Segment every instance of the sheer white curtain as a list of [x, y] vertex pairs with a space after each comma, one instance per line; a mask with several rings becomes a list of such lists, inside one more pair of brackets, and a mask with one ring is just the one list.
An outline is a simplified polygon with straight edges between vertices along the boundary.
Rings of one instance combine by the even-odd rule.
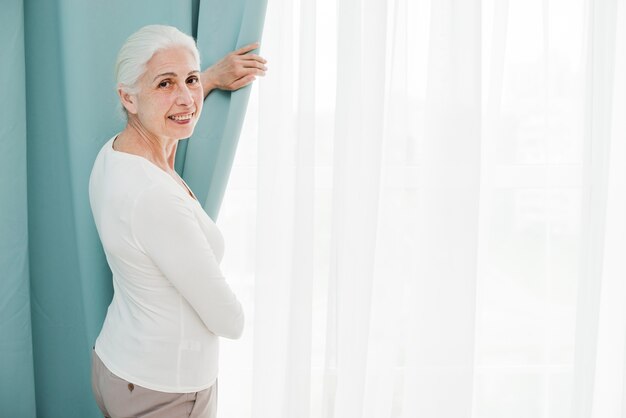
[[222, 342], [219, 409], [221, 418], [381, 418], [626, 417], [624, 374], [626, 341], [626, 123], [626, 5], [624, 0], [341, 0], [270, 0], [261, 47], [270, 71], [254, 87], [241, 141], [218, 223], [228, 243], [222, 268], [246, 307], [248, 325], [242, 340]]
[[582, 347], [583, 356], [577, 357], [576, 396], [574, 407], [579, 417], [626, 417], [625, 355], [626, 351], [626, 256], [626, 29], [626, 1], [593, 2], [589, 10], [592, 15], [586, 79], [588, 107], [585, 115], [587, 123], [586, 178], [590, 185], [588, 192], [588, 250], [585, 255], [584, 278], [579, 293], [577, 348]]

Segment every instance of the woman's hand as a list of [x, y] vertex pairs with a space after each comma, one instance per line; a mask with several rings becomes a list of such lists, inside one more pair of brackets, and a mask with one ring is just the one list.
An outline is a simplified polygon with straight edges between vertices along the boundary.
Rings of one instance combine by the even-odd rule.
[[249, 84], [255, 80], [257, 75], [264, 76], [267, 69], [265, 65], [268, 62], [260, 56], [249, 52], [259, 47], [259, 43], [256, 42], [245, 46], [228, 54], [215, 64], [201, 73], [200, 77], [204, 90], [205, 98], [214, 88], [225, 90], [236, 90]]

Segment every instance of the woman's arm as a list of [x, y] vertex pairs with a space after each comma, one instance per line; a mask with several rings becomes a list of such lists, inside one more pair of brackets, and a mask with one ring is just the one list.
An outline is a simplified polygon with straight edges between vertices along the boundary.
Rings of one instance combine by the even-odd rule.
[[209, 331], [219, 336], [236, 339], [241, 336], [244, 324], [244, 315], [241, 304], [225, 280], [210, 244], [202, 231], [194, 213], [180, 196], [168, 193], [155, 186], [142, 192], [136, 199], [131, 221], [133, 235], [139, 246], [196, 312]]
[[205, 98], [213, 89], [219, 89], [233, 91], [245, 86], [249, 84], [256, 79], [256, 76], [264, 76], [267, 69], [265, 65], [267, 62], [264, 58], [255, 54], [249, 52], [259, 47], [259, 43], [257, 42], [245, 46], [228, 54], [215, 64], [199, 74], [204, 91]]

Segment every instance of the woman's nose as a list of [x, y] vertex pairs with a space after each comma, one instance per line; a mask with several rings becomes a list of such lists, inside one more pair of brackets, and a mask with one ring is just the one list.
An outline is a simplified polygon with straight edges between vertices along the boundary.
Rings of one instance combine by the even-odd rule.
[[186, 84], [185, 84], [178, 89], [176, 104], [181, 105], [189, 105], [193, 104], [193, 97], [189, 89]]

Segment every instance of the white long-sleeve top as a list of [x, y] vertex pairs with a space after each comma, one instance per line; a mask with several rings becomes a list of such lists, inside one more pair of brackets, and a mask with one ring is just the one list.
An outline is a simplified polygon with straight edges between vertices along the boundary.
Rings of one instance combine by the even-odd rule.
[[178, 393], [196, 392], [209, 387], [217, 380], [219, 337], [238, 338], [243, 330], [244, 317], [241, 305], [225, 280], [219, 266], [224, 250], [223, 238], [217, 227], [198, 202], [192, 197], [167, 173], [143, 157], [113, 150], [113, 137], [103, 146], [94, 163], [89, 184], [89, 196], [94, 219], [113, 277], [114, 295], [95, 345], [96, 352], [108, 369], [121, 378], [153, 390]]

